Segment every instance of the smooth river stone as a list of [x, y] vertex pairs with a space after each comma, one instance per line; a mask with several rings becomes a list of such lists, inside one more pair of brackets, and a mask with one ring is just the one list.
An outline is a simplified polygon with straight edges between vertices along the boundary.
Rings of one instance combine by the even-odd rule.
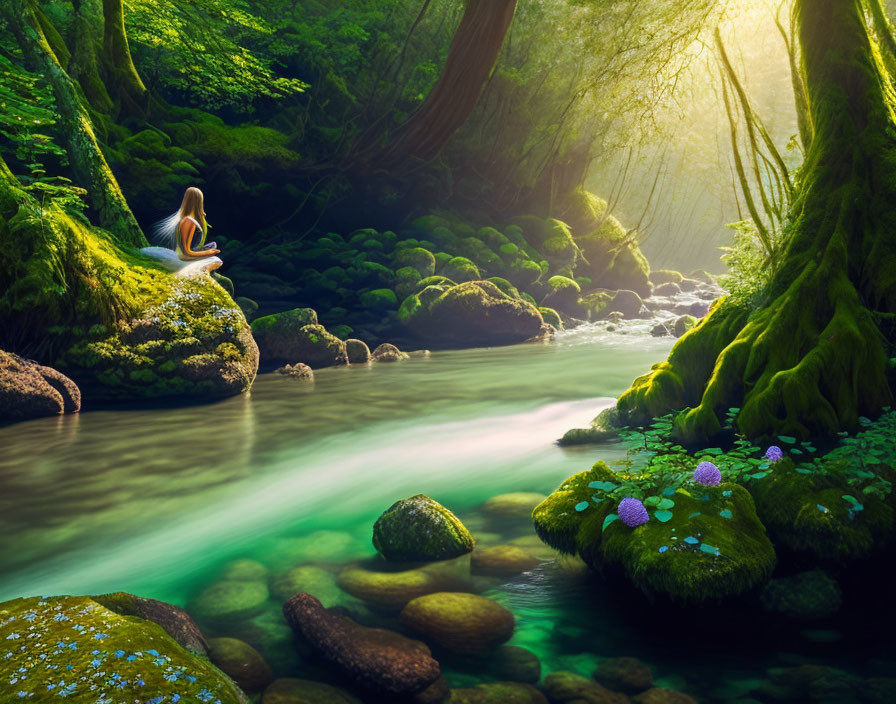
[[472, 553], [471, 566], [475, 573], [500, 576], [509, 576], [518, 574], [533, 569], [542, 562], [522, 548], [514, 545], [499, 545], [490, 547], [478, 548]]
[[209, 658], [213, 664], [230, 677], [246, 692], [258, 692], [264, 689], [273, 679], [271, 668], [258, 651], [244, 641], [234, 638], [209, 638]]
[[274, 681], [265, 691], [260, 704], [361, 704], [361, 701], [345, 690], [329, 685], [308, 680], [289, 678], [283, 678]]
[[268, 600], [269, 594], [267, 585], [260, 581], [224, 580], [213, 584], [200, 593], [189, 610], [199, 622], [215, 624], [233, 622], [249, 618], [261, 611]]
[[349, 680], [363, 689], [384, 695], [410, 695], [421, 692], [437, 681], [441, 675], [439, 663], [432, 658], [426, 645], [391, 631], [362, 626], [346, 616], [325, 609], [316, 598], [308, 594], [296, 594], [283, 606], [283, 613], [291, 628], [308, 642], [316, 653]]
[[402, 626], [420, 636], [429, 643], [457, 653], [481, 653], [490, 651], [506, 641], [512, 636], [515, 622], [512, 612], [492, 600], [474, 594], [453, 592], [441, 592], [416, 598], [407, 604], [401, 613], [399, 619]]
[[544, 494], [528, 492], [513, 492], [492, 497], [483, 504], [480, 510], [485, 515], [491, 518], [500, 519], [527, 520], [531, 518], [531, 514], [535, 507], [548, 497]]

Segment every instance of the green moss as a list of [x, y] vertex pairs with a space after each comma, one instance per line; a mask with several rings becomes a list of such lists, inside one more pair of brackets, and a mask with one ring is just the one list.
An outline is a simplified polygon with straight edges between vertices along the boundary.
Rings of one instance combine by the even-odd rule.
[[421, 494], [396, 502], [377, 519], [373, 529], [373, 544], [377, 551], [387, 559], [398, 561], [434, 561], [454, 558], [472, 551], [475, 543], [471, 534], [453, 513], [433, 499]]
[[[818, 473], [807, 474], [799, 473], [790, 459], [786, 458], [773, 465], [773, 471], [766, 477], [749, 482], [749, 489], [754, 498], [759, 516], [767, 528], [774, 542], [796, 552], [809, 553], [814, 560], [829, 563], [844, 563], [863, 558], [886, 547], [894, 538], [894, 522], [893, 509], [877, 497], [861, 494], [861, 486], [849, 486], [834, 477]], [[863, 506], [861, 511], [850, 511], [852, 504], [844, 499], [844, 495], [858, 496]]]
[[663, 270], [656, 270], [651, 272], [650, 277], [651, 282], [655, 285], [661, 285], [667, 283], [673, 283], [678, 284], [682, 282], [684, 278], [680, 272], [673, 270]]
[[512, 298], [520, 298], [520, 291], [508, 281], [506, 279], [499, 277], [491, 277], [486, 280], [492, 283], [504, 293]]
[[523, 341], [541, 334], [543, 319], [537, 309], [526, 301], [511, 298], [489, 281], [474, 281], [451, 286], [430, 286], [405, 300], [399, 313], [399, 319], [415, 337], [430, 345], [510, 344]]
[[435, 271], [436, 261], [432, 253], [425, 249], [416, 246], [399, 250], [395, 255], [394, 262], [396, 268], [411, 267], [417, 270], [424, 277], [432, 276]]
[[[53, 690], [73, 701], [94, 701], [96, 692], [108, 691], [110, 672], [117, 672], [120, 696], [128, 699], [141, 698], [147, 693], [168, 698], [178, 694], [185, 700], [198, 700], [200, 693], [207, 692], [225, 704], [242, 704], [248, 700], [230, 679], [204, 659], [185, 650], [159, 625], [137, 617], [119, 615], [87, 597], [19, 598], [0, 604], [0, 641], [6, 644], [10, 657], [0, 660], [0, 673], [7, 691], [33, 693], [36, 702]], [[21, 643], [26, 646], [20, 650], [11, 643]], [[20, 668], [25, 668], [28, 677], [23, 677]]]
[[363, 293], [360, 297], [361, 305], [365, 308], [378, 311], [391, 310], [398, 307], [398, 300], [394, 291], [390, 289], [376, 289]]
[[558, 330], [563, 330], [563, 324], [559, 314], [554, 309], [546, 307], [539, 307], [538, 309], [542, 316], [545, 322], [551, 325]]
[[480, 271], [473, 262], [464, 257], [454, 257], [444, 266], [440, 272], [441, 275], [449, 279], [459, 282], [463, 282], [477, 280], [481, 278]]
[[587, 262], [578, 268], [581, 273], [589, 278], [596, 287], [614, 290], [624, 289], [633, 290], [643, 297], [650, 294], [649, 276], [650, 270], [646, 259], [635, 241], [631, 240], [626, 229], [614, 216], [609, 216], [594, 230], [585, 235], [575, 238]]
[[677, 601], [692, 602], [731, 597], [753, 588], [768, 578], [775, 564], [774, 550], [758, 518], [750, 493], [734, 484], [678, 490], [671, 496], [674, 507], [668, 520], [663, 523], [654, 516], [645, 524], [632, 529], [616, 519], [605, 526], [605, 519], [616, 510], [616, 502], [608, 498], [603, 490], [589, 485], [593, 482], [619, 482], [618, 478], [601, 462], [588, 471], [571, 477], [532, 513], [536, 531], [549, 546], [566, 553], [576, 552], [591, 567], [621, 572], [637, 587], [649, 595], [661, 595]]
[[541, 255], [539, 259], [543, 258], [547, 260], [552, 271], [557, 271], [565, 267], [573, 270], [579, 262], [580, 250], [573, 238], [569, 228], [566, 224], [558, 220], [550, 218], [546, 219], [531, 215], [517, 217], [513, 222], [522, 228], [526, 241]]
[[549, 288], [553, 291], [560, 291], [571, 290], [578, 294], [581, 290], [580, 286], [575, 281], [563, 276], [553, 276], [547, 281]]
[[581, 187], [572, 190], [561, 202], [558, 212], [560, 219], [568, 224], [574, 234], [584, 234], [592, 231], [599, 225], [607, 210], [607, 201]]

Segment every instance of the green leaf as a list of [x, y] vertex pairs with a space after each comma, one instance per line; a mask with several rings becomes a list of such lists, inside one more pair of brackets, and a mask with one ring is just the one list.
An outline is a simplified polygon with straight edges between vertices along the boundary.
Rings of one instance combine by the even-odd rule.
[[647, 498], [642, 502], [647, 506], [657, 506], [660, 502], [660, 496], [651, 496]]
[[778, 438], [781, 441], [788, 444], [792, 444], [796, 443], [796, 438], [791, 436], [787, 436], [779, 435]]
[[668, 498], [662, 498], [656, 505], [658, 509], [670, 509], [674, 507], [675, 503], [672, 499]]
[[666, 510], [659, 510], [654, 513], [654, 517], [659, 521], [663, 523], [667, 522], [672, 519], [673, 515], [672, 511]]
[[602, 532], [605, 531], [608, 526], [615, 521], [619, 519], [618, 515], [614, 513], [608, 514], [605, 518], [603, 522], [602, 528]]

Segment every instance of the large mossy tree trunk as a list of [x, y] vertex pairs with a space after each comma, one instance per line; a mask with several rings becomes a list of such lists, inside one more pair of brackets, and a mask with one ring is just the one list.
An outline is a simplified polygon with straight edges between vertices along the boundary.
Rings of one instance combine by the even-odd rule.
[[896, 311], [896, 97], [873, 34], [865, 24], [862, 0], [796, 0], [795, 6], [813, 133], [801, 176], [801, 187], [790, 214], [790, 237], [781, 264], [769, 285], [763, 306], [753, 311], [727, 300], [717, 304], [700, 326], [679, 341], [666, 361], [641, 378], [619, 400], [619, 410], [634, 423], [680, 409], [675, 426], [683, 441], [697, 443], [722, 432], [721, 422], [729, 408], [739, 408], [738, 428], [752, 438], [777, 435], [826, 436], [857, 427], [859, 415], [874, 415], [893, 400], [887, 377], [887, 343], [878, 326], [878, 319]]
[[122, 109], [129, 114], [144, 115], [148, 100], [148, 92], [139, 75], [132, 59], [124, 21], [123, 4], [122, 0], [103, 0], [103, 10], [104, 24], [103, 45], [105, 58], [108, 70], [112, 78], [113, 90], [121, 102]]
[[97, 214], [100, 226], [112, 232], [121, 243], [145, 247], [146, 240], [117, 183], [97, 141], [91, 121], [75, 84], [60, 64], [50, 47], [31, 4], [28, 0], [10, 0], [3, 7], [6, 19], [27, 61], [33, 70], [42, 75], [52, 88], [60, 118], [59, 125], [76, 184], [86, 189], [92, 207]]
[[497, 61], [516, 8], [517, 0], [468, 0], [463, 17], [454, 35], [443, 71], [422, 105], [395, 131], [384, 148], [368, 145], [359, 145], [361, 151], [350, 156], [348, 161], [361, 163], [376, 169], [400, 173], [435, 158], [471, 114]]

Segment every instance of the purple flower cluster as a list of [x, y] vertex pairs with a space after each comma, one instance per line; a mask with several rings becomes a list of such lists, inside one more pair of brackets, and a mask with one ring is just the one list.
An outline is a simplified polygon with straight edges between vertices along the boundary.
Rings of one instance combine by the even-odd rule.
[[764, 456], [766, 459], [773, 463], [780, 461], [785, 456], [782, 450], [779, 446], [771, 445], [767, 450]]
[[718, 486], [721, 482], [721, 472], [717, 466], [711, 462], [705, 461], [699, 464], [695, 470], [692, 478], [698, 483], [705, 486]]
[[644, 505], [640, 500], [633, 498], [625, 498], [620, 501], [617, 512], [621, 521], [626, 525], [630, 527], [636, 527], [649, 522], [649, 515]]

